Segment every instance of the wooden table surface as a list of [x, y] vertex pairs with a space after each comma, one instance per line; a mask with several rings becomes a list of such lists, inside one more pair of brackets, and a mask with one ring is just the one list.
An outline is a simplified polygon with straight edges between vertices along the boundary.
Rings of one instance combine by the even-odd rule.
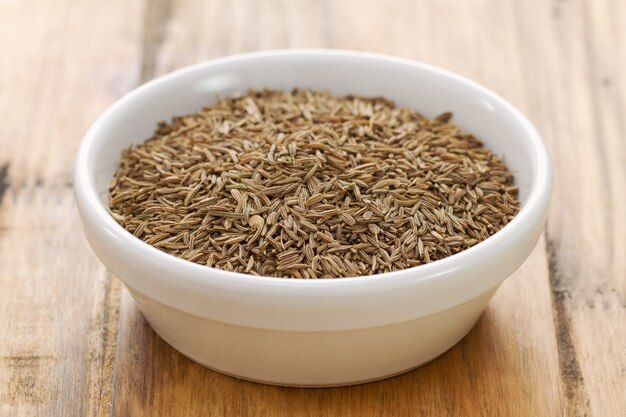
[[[476, 1], [267, 1], [119, 0], [103, 1], [36, 0], [0, 2], [0, 416], [310, 416], [626, 416], [626, 24], [626, 0]], [[140, 315], [126, 290], [93, 255], [82, 233], [72, 193], [71, 170], [77, 148], [86, 129], [107, 106], [140, 83], [187, 64], [238, 52], [288, 47], [327, 47], [381, 52], [416, 59], [447, 68], [488, 86], [520, 108], [538, 127], [552, 152], [556, 174], [555, 190], [545, 234], [526, 263], [504, 283], [475, 329], [458, 345], [436, 361], [403, 376], [365, 385], [332, 389], [281, 388], [240, 381], [206, 369], [181, 356], [157, 337]]]

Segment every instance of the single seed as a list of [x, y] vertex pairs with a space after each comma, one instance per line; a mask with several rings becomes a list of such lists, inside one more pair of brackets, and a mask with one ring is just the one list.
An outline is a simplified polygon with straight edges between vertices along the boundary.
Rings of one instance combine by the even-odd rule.
[[257, 215], [252, 215], [254, 216], [251, 216], [248, 222], [249, 226], [254, 230], [263, 227], [263, 226], [265, 222], [263, 218], [261, 216]]

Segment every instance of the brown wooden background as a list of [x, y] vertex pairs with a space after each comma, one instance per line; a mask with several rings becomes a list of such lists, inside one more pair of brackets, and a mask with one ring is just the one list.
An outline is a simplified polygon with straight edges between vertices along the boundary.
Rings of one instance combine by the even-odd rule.
[[[0, 2], [0, 416], [192, 416], [196, 415], [271, 416], [435, 416], [480, 415], [503, 416], [625, 416], [626, 399], [626, 2], [621, 0], [578, 0], [370, 1], [259, 1], [127, 0], [103, 1], [36, 0]], [[71, 170], [77, 147], [86, 129], [109, 104], [140, 83], [181, 66], [232, 53], [286, 47], [328, 47], [382, 52], [425, 61], [454, 71], [485, 84], [518, 106], [539, 128], [552, 151], [556, 172], [556, 187], [546, 232], [530, 259], [501, 288], [480, 323], [465, 340], [440, 359], [401, 377], [356, 387], [312, 390], [279, 388], [235, 380], [200, 367], [179, 355], [152, 332], [117, 279], [109, 275], [90, 250], [80, 228], [71, 188]]]

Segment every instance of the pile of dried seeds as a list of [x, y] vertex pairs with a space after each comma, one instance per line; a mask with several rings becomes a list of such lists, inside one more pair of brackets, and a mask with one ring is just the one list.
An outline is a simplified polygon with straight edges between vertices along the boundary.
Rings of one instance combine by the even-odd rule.
[[161, 123], [152, 138], [142, 144], [124, 151], [110, 188], [110, 210], [114, 218], [132, 234], [159, 249], [183, 259], [221, 269], [263, 276], [303, 278], [351, 277], [400, 270], [441, 259], [468, 248], [489, 237], [508, 223], [519, 210], [518, 194], [506, 165], [475, 138], [450, 122], [449, 112], [431, 120], [382, 98], [334, 97], [325, 92], [302, 90], [287, 92], [263, 90], [223, 99], [197, 113], [173, 118], [172, 123]]

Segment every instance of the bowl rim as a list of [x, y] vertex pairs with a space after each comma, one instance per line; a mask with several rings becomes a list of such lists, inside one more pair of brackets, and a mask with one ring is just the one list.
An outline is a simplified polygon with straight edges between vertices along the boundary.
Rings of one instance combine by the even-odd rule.
[[[537, 130], [523, 114], [507, 101], [489, 89], [469, 79], [442, 68], [410, 59], [375, 53], [333, 49], [278, 49], [232, 55], [205, 61], [181, 68], [151, 80], [132, 90], [112, 104], [91, 126], [82, 140], [77, 156], [74, 172], [74, 190], [81, 209], [87, 210], [94, 214], [99, 226], [120, 241], [136, 250], [145, 252], [160, 262], [164, 262], [185, 270], [184, 275], [191, 285], [202, 281], [219, 285], [227, 280], [229, 286], [240, 286], [260, 285], [302, 288], [310, 288], [316, 286], [353, 287], [383, 280], [388, 284], [405, 280], [410, 276], [412, 281], [432, 278], [461, 268], [467, 260], [500, 244], [515, 235], [525, 223], [539, 216], [543, 216], [551, 194], [553, 181], [552, 164], [547, 150]], [[510, 222], [490, 237], [466, 250], [430, 263], [396, 271], [372, 275], [339, 278], [313, 279], [268, 277], [228, 271], [191, 262], [159, 250], [134, 236], [115, 221], [99, 198], [88, 162], [101, 127], [130, 100], [165, 81], [217, 65], [257, 59], [268, 59], [285, 56], [338, 57], [383, 62], [393, 65], [409, 66], [419, 70], [435, 73], [467, 85], [498, 104], [515, 119], [524, 130], [526, 139], [531, 145], [534, 168], [528, 194], [520, 210]]]

